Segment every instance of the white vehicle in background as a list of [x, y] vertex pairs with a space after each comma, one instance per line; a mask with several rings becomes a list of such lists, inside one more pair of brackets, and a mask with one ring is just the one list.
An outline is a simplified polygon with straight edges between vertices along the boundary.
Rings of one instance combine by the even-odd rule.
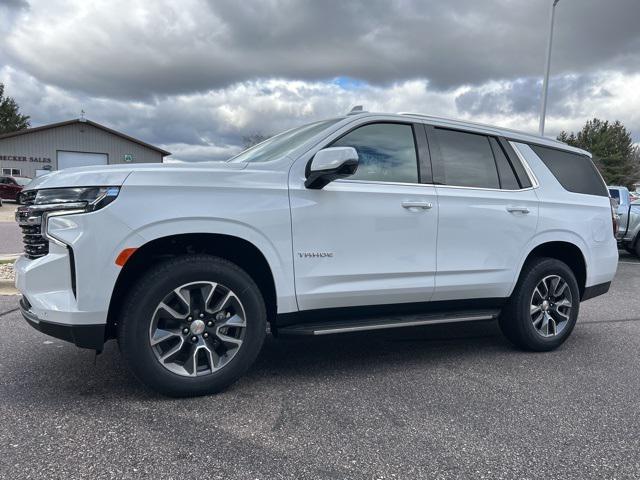
[[608, 186], [610, 197], [615, 201], [615, 208], [618, 218], [618, 229], [617, 238], [619, 246], [630, 253], [640, 257], [640, 203], [635, 196], [631, 194], [627, 188], [622, 186]]
[[608, 291], [618, 259], [610, 199], [605, 185], [586, 152], [546, 138], [493, 127], [415, 114], [377, 114], [361, 112], [306, 125], [277, 135], [223, 163], [119, 165], [70, 169], [35, 179], [22, 193], [17, 218], [24, 232], [25, 253], [16, 263], [16, 284], [22, 295], [21, 310], [28, 323], [43, 332], [100, 352], [105, 341], [116, 337], [129, 367], [142, 382], [167, 395], [186, 396], [217, 392], [238, 378], [258, 356], [269, 323], [273, 335], [322, 335], [450, 322], [498, 320], [506, 337], [521, 348], [539, 351], [553, 350], [566, 340], [577, 321], [580, 302]]

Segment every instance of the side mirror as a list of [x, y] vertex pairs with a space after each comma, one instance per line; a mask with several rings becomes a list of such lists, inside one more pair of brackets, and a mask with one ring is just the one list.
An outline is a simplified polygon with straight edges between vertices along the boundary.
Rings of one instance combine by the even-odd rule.
[[352, 147], [331, 147], [320, 150], [316, 153], [311, 162], [305, 183], [305, 187], [312, 189], [321, 189], [329, 183], [337, 179], [348, 177], [356, 172], [358, 165], [358, 155], [356, 150]]

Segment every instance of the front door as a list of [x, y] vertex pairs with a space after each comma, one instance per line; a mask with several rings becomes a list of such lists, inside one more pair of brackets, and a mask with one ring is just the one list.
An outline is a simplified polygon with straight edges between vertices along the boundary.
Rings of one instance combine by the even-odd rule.
[[290, 189], [296, 294], [300, 310], [429, 301], [433, 293], [436, 267], [436, 249], [438, 206], [434, 185], [421, 184], [415, 132], [421, 125], [398, 123], [374, 123], [357, 127], [328, 146], [352, 146], [358, 151], [359, 165], [355, 174], [347, 179], [334, 181], [320, 190], [306, 189], [299, 179], [291, 179]]

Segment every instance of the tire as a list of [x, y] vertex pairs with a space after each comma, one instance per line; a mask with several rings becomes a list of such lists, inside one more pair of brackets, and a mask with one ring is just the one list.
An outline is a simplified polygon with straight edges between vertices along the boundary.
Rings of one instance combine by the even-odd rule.
[[[577, 281], [573, 272], [565, 263], [553, 258], [534, 258], [525, 265], [512, 295], [500, 314], [499, 321], [500, 328], [507, 339], [520, 348], [532, 351], [550, 351], [561, 345], [569, 336], [575, 325], [578, 316], [580, 295]], [[548, 295], [541, 295], [545, 289], [543, 285], [547, 285]], [[567, 297], [571, 307], [565, 306]], [[561, 290], [557, 298], [553, 294]], [[559, 280], [556, 284], [556, 278], [560, 278], [565, 286]]]
[[260, 290], [251, 277], [236, 265], [226, 260], [208, 255], [184, 255], [167, 260], [149, 269], [133, 287], [124, 302], [119, 320], [118, 339], [121, 352], [129, 368], [138, 379], [152, 389], [167, 396], [184, 397], [204, 395], [219, 392], [237, 380], [252, 364], [260, 351], [266, 334], [266, 309]]
[[635, 247], [630, 253], [634, 254], [638, 257], [640, 258], [640, 239], [636, 239], [635, 243]]

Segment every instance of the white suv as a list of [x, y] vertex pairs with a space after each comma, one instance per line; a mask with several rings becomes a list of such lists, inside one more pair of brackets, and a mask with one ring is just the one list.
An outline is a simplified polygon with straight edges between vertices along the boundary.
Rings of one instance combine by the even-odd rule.
[[20, 308], [27, 321], [40, 331], [99, 352], [107, 339], [117, 338], [126, 361], [139, 380], [167, 395], [184, 396], [216, 392], [238, 378], [258, 356], [269, 323], [273, 335], [316, 335], [452, 322], [498, 319], [505, 336], [518, 346], [537, 351], [554, 349], [567, 339], [576, 322], [580, 301], [605, 293], [616, 271], [618, 256], [608, 192], [588, 153], [550, 139], [487, 126], [414, 114], [372, 114], [366, 112], [309, 124], [277, 135], [223, 163], [120, 165], [71, 169], [36, 178], [23, 192], [17, 218], [24, 232], [25, 253], [16, 263], [16, 285], [23, 295]]

